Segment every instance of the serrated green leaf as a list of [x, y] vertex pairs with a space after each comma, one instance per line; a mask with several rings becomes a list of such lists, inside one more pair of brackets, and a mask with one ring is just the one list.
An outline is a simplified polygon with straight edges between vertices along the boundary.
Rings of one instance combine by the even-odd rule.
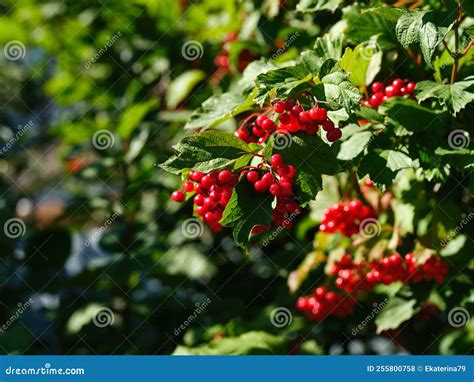
[[395, 329], [399, 327], [402, 323], [412, 318], [416, 311], [415, 309], [416, 301], [415, 299], [411, 299], [407, 300], [399, 297], [395, 297], [390, 299], [388, 303], [378, 315], [375, 320], [376, 325], [378, 334], [386, 330]]
[[328, 102], [331, 109], [336, 109], [345, 108], [348, 113], [351, 113], [359, 108], [360, 101], [362, 97], [357, 88], [352, 83], [347, 80], [347, 74], [337, 71], [338, 72], [331, 73], [325, 76], [321, 79], [321, 83], [317, 84], [313, 89], [318, 99]]
[[470, 89], [474, 86], [474, 76], [468, 76], [465, 80], [451, 84], [439, 84], [432, 81], [424, 81], [417, 83], [415, 91], [416, 91], [416, 96], [419, 102], [429, 99], [435, 98], [443, 105], [445, 105], [452, 114], [455, 115], [469, 104], [474, 101], [474, 89]]
[[345, 70], [350, 74], [349, 80], [356, 86], [363, 86], [371, 84], [375, 77], [380, 70], [382, 58], [382, 51], [377, 48], [376, 39], [371, 42], [365, 42], [356, 46], [353, 51], [351, 48], [346, 48], [343, 56], [339, 62], [339, 66]]
[[372, 139], [373, 135], [370, 131], [363, 131], [365, 132], [354, 133], [349, 139], [345, 141], [341, 144], [340, 150], [337, 156], [337, 159], [342, 160], [351, 160], [356, 157], [363, 152]]
[[251, 108], [253, 104], [252, 97], [248, 97], [234, 92], [230, 92], [217, 95], [211, 97], [204, 102], [201, 107], [195, 110], [186, 124], [184, 129], [196, 129], [213, 127], [234, 116]]
[[329, 34], [325, 34], [324, 36], [318, 37], [315, 43], [314, 48], [315, 54], [319, 57], [324, 61], [330, 59], [338, 60], [342, 57], [343, 36], [332, 36]]
[[272, 218], [272, 203], [273, 199], [272, 195], [255, 191], [253, 187], [244, 179], [239, 182], [234, 189], [231, 197], [224, 211], [220, 224], [231, 227], [233, 232], [234, 239], [239, 246], [248, 251], [249, 247], [249, 239], [253, 228], [258, 225], [265, 226], [271, 224]]
[[341, 0], [300, 0], [297, 5], [296, 10], [302, 12], [316, 12], [324, 10], [329, 10], [327, 11], [335, 12], [342, 2]]
[[257, 92], [254, 99], [257, 104], [262, 105], [271, 97], [285, 98], [289, 96], [291, 92], [303, 84], [311, 80], [313, 76], [302, 63], [297, 65], [285, 67], [267, 72], [259, 75], [256, 80], [257, 84]]
[[166, 95], [166, 105], [168, 109], [175, 109], [180, 103], [186, 99], [191, 92], [194, 87], [206, 77], [206, 73], [201, 70], [193, 69], [195, 70], [189, 70], [181, 74], [172, 81], [169, 86]]
[[185, 138], [174, 147], [178, 153], [159, 166], [165, 170], [179, 175], [183, 170], [193, 169], [197, 171], [207, 172], [232, 165], [243, 157], [252, 152], [249, 146], [241, 140], [237, 138], [232, 134], [223, 132], [210, 130]]
[[409, 168], [414, 166], [412, 159], [406, 154], [400, 151], [392, 150], [383, 150], [381, 151], [377, 150], [379, 156], [387, 160], [387, 166], [390, 170], [395, 171], [406, 168]]
[[407, 49], [414, 44], [419, 44], [426, 63], [431, 66], [431, 59], [436, 48], [443, 40], [446, 35], [452, 28], [456, 16], [455, 12], [451, 13], [432, 11], [417, 11], [407, 12], [402, 15], [398, 21], [396, 27], [396, 31], [397, 37], [403, 47]]

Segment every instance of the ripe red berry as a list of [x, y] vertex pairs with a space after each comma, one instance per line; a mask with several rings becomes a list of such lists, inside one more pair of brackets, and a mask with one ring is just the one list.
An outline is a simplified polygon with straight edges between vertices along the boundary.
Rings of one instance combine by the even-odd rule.
[[227, 183], [231, 180], [232, 176], [232, 173], [228, 170], [223, 170], [219, 172], [218, 178], [221, 183]]
[[255, 190], [259, 192], [265, 192], [268, 188], [268, 187], [267, 183], [261, 180], [259, 180], [255, 182], [254, 185]]
[[173, 192], [171, 196], [172, 200], [179, 203], [183, 202], [185, 200], [185, 196], [183, 192], [181, 190], [177, 190]]
[[209, 175], [205, 175], [201, 180], [201, 185], [206, 188], [207, 188], [211, 187], [214, 183], [214, 179]]
[[334, 142], [341, 138], [342, 134], [342, 133], [341, 129], [336, 128], [328, 132], [327, 133], [326, 138], [327, 136], [328, 141], [333, 142]]
[[413, 82], [409, 82], [406, 86], [407, 92], [411, 94], [413, 94], [415, 90], [416, 84]]
[[321, 124], [322, 123], [326, 120], [327, 116], [327, 112], [326, 109], [322, 108], [319, 108], [315, 107], [309, 111], [311, 119], [316, 122]]
[[333, 122], [331, 120], [327, 119], [322, 123], [322, 128], [327, 132], [334, 130], [335, 126]]
[[392, 82], [393, 87], [401, 88], [404, 84], [403, 80], [399, 78], [398, 78], [396, 79]]
[[268, 118], [263, 114], [259, 115], [256, 119], [256, 124], [261, 127], [263, 127], [263, 122]]
[[281, 188], [279, 184], [277, 183], [273, 183], [269, 188], [270, 193], [275, 196], [277, 196], [277, 197], [281, 195]]
[[371, 87], [373, 93], [383, 92], [384, 89], [384, 85], [380, 82], [374, 82]]
[[266, 118], [262, 123], [262, 126], [264, 130], [269, 131], [274, 131], [276, 127], [275, 123], [270, 119]]
[[279, 154], [273, 154], [270, 161], [272, 167], [278, 168], [279, 167], [284, 164], [284, 162], [283, 157]]
[[188, 181], [186, 181], [185, 183], [184, 181], [183, 187], [186, 192], [192, 192], [194, 190], [194, 186], [192, 182]]
[[249, 171], [246, 175], [247, 180], [251, 183], [254, 183], [258, 181], [259, 180], [259, 176], [258, 172], [254, 171]]
[[274, 178], [272, 174], [267, 172], [262, 176], [261, 180], [267, 184], [267, 186], [269, 186], [274, 182]]
[[280, 115], [279, 120], [280, 123], [285, 125], [290, 123], [291, 121], [291, 116], [289, 114], [285, 113], [284, 113]]
[[279, 114], [284, 112], [285, 110], [285, 104], [282, 102], [276, 102], [274, 105], [273, 109], [275, 113], [279, 113]]

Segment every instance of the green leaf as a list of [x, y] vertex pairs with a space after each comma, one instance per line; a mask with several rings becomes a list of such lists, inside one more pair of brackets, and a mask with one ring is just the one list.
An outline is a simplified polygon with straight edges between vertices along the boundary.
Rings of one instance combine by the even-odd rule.
[[397, 8], [389, 7], [378, 7], [365, 10], [360, 14], [356, 16], [352, 19], [348, 20], [348, 28], [346, 33], [350, 41], [356, 44], [369, 40], [374, 36], [378, 36], [377, 40], [381, 47], [382, 48], [392, 48], [396, 43], [397, 39], [395, 33], [395, 27], [398, 19], [403, 13], [403, 11]]
[[186, 124], [184, 129], [196, 129], [213, 127], [234, 116], [240, 113], [251, 109], [253, 102], [251, 98], [234, 92], [229, 92], [218, 95], [212, 96], [203, 103], [201, 107], [195, 110]]
[[300, 0], [297, 5], [296, 10], [302, 12], [316, 12], [324, 10], [329, 10], [327, 11], [335, 12], [338, 8], [342, 2], [341, 0]]
[[365, 86], [371, 84], [378, 73], [380, 71], [382, 58], [382, 51], [377, 46], [376, 40], [372, 40], [358, 45], [353, 50], [350, 48], [346, 48], [344, 55], [339, 62], [339, 66], [345, 70], [350, 74], [349, 80], [356, 86]]
[[333, 59], [338, 60], [342, 57], [343, 36], [338, 36], [334, 37], [329, 34], [325, 34], [324, 36], [318, 37], [315, 43], [314, 48], [315, 53], [319, 57], [324, 61], [328, 59]]
[[232, 134], [223, 132], [210, 130], [185, 138], [174, 147], [178, 153], [159, 166], [165, 170], [179, 175], [183, 170], [193, 169], [197, 171], [207, 172], [232, 165], [238, 160], [252, 152], [249, 146]]
[[407, 300], [400, 297], [395, 297], [390, 299], [388, 303], [378, 315], [375, 320], [377, 328], [377, 335], [386, 330], [395, 329], [399, 327], [402, 323], [412, 318], [416, 311], [415, 309], [416, 301], [415, 299], [411, 299]]
[[468, 104], [474, 101], [474, 94], [471, 90], [474, 85], [474, 76], [468, 76], [465, 80], [451, 84], [440, 84], [430, 81], [423, 81], [416, 84], [416, 96], [419, 102], [429, 99], [436, 98], [443, 106], [444, 104], [454, 116]]
[[456, 16], [455, 12], [450, 13], [434, 11], [417, 11], [407, 12], [401, 16], [397, 23], [396, 28], [397, 38], [405, 49], [409, 48], [412, 44], [419, 44], [426, 63], [431, 66], [431, 59], [436, 48], [443, 40], [446, 35], [452, 28]]
[[139, 125], [148, 113], [157, 107], [158, 103], [157, 99], [152, 99], [148, 101], [143, 103], [135, 104], [127, 108], [122, 115], [117, 130], [119, 136], [123, 139], [128, 139], [132, 133]]
[[383, 190], [391, 185], [396, 175], [396, 173], [387, 167], [387, 161], [372, 151], [370, 149], [366, 156], [364, 156], [359, 165], [357, 169], [360, 178], [369, 175], [371, 180], [374, 182]]
[[173, 355], [263, 355], [286, 354], [286, 342], [282, 336], [277, 336], [261, 331], [251, 331], [236, 337], [226, 337], [214, 340], [208, 344], [192, 348], [193, 347], [178, 346], [173, 353]]
[[304, 64], [297, 64], [299, 65], [285, 67], [278, 69], [269, 71], [265, 73], [258, 75], [256, 82], [257, 82], [257, 93], [255, 97], [255, 102], [260, 105], [263, 105], [268, 98], [284, 98], [289, 96], [298, 86], [311, 80], [313, 76], [307, 69]]
[[182, 102], [186, 99], [191, 92], [194, 87], [200, 82], [205, 79], [206, 75], [205, 71], [194, 69], [196, 70], [189, 70], [181, 74], [172, 81], [169, 86], [166, 96], [166, 105], [168, 109], [174, 109]]
[[334, 153], [330, 146], [325, 143], [317, 136], [312, 136], [307, 135], [303, 136], [293, 136], [291, 145], [285, 149], [280, 151], [286, 163], [295, 166], [297, 170], [296, 185], [299, 187], [298, 198], [303, 206], [315, 197], [318, 191], [322, 190], [322, 175], [334, 175], [340, 170]]
[[347, 80], [347, 74], [337, 71], [338, 72], [331, 73], [325, 76], [321, 79], [321, 83], [317, 84], [313, 89], [319, 99], [328, 102], [331, 109], [336, 109], [345, 108], [349, 114], [359, 108], [360, 101], [362, 97], [357, 88]]
[[386, 159], [387, 163], [387, 166], [390, 170], [395, 171], [406, 168], [414, 167], [414, 164], [411, 158], [406, 154], [400, 151], [392, 150], [377, 150], [378, 155], [382, 158]]
[[253, 228], [258, 225], [265, 226], [271, 224], [272, 218], [272, 204], [273, 198], [270, 194], [258, 192], [245, 180], [241, 180], [234, 189], [231, 197], [223, 213], [223, 216], [220, 222], [222, 225], [232, 227], [234, 239], [239, 246], [248, 251], [249, 247], [249, 239]]
[[431, 108], [420, 106], [414, 99], [406, 99], [397, 97], [393, 97], [379, 107], [379, 112], [387, 115], [387, 122], [397, 127], [402, 127], [408, 131], [419, 132], [427, 129], [437, 131], [441, 130], [447, 126], [448, 120], [448, 114], [445, 112]]
[[361, 154], [371, 141], [373, 136], [372, 132], [368, 131], [354, 133], [350, 138], [342, 143], [340, 150], [337, 156], [337, 159], [342, 160], [351, 160]]
[[415, 207], [410, 204], [406, 204], [402, 203], [395, 199], [392, 204], [392, 208], [394, 212], [395, 225], [398, 229], [398, 233], [403, 236], [409, 233], [413, 233], [414, 229], [414, 223], [413, 225], [415, 214]]

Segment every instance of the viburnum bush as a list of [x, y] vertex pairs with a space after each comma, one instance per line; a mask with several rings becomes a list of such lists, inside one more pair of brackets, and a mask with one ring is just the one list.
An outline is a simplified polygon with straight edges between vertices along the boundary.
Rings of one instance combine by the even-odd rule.
[[[297, 241], [301, 231], [314, 236], [314, 250], [288, 275], [288, 286], [295, 295], [296, 308], [312, 320], [324, 322], [358, 314], [368, 314], [385, 295], [389, 302], [374, 320], [378, 332], [396, 329], [430, 305], [445, 313], [445, 319], [453, 309], [472, 307], [472, 275], [474, 264], [467, 248], [473, 248], [470, 234], [456, 236], [464, 226], [461, 220], [471, 215], [474, 180], [472, 175], [473, 153], [470, 138], [474, 96], [473, 49], [471, 5], [460, 1], [431, 2], [418, 9], [374, 3], [373, 7], [356, 2], [341, 9], [341, 2], [300, 1], [296, 9], [308, 16], [331, 12], [341, 15], [313, 44], [287, 60], [256, 58], [251, 62], [247, 54], [239, 67], [244, 71], [229, 91], [211, 96], [191, 116], [184, 128], [190, 133], [174, 146], [175, 153], [160, 167], [183, 178], [182, 187], [171, 195], [175, 202], [193, 204], [193, 213], [215, 232], [231, 232], [235, 241], [246, 253], [259, 248], [271, 257], [272, 241], [283, 244]], [[216, 65], [229, 68], [225, 46], [239, 38], [233, 34], [216, 58]]]

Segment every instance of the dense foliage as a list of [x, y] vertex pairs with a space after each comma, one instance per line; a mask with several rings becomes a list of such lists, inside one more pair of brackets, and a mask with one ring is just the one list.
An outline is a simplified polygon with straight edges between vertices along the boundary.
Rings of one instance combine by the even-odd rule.
[[0, 330], [0, 348], [7, 353], [128, 354], [330, 354], [365, 353], [468, 354], [474, 346], [474, 320], [469, 320], [474, 307], [473, 210], [474, 179], [470, 121], [474, 118], [474, 9], [470, 3], [452, 0], [343, 2], [339, 0], [189, 1], [158, 0], [100, 3], [85, 1], [48, 2], [29, 0], [0, 6], [2, 92], [0, 169], [2, 240]]

